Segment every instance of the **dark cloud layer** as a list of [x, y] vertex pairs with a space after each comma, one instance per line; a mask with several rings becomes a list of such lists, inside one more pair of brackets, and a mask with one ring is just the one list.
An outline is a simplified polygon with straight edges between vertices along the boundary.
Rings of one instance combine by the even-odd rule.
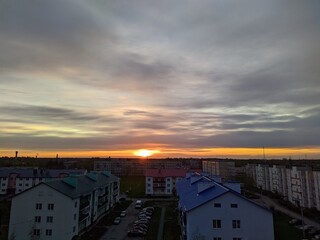
[[319, 147], [320, 97], [320, 27], [320, 5], [318, 1], [280, 0], [260, 1], [246, 0], [241, 2], [227, 1], [115, 1], [101, 1], [67, 0], [47, 1], [33, 0], [26, 2], [16, 0], [0, 1], [0, 93], [4, 97], [0, 104], [0, 122], [1, 148], [13, 149], [17, 146], [27, 149], [88, 149], [92, 150], [117, 149], [130, 149], [148, 144], [177, 148], [246, 147]]

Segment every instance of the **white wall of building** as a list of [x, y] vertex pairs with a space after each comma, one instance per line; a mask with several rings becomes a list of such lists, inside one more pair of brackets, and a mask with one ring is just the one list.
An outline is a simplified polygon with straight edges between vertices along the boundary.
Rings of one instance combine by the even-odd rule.
[[[40, 229], [41, 239], [45, 240], [48, 239], [70, 240], [75, 235], [77, 235], [77, 217], [75, 220], [73, 215], [78, 213], [78, 209], [76, 208], [72, 199], [66, 196], [43, 184], [35, 188], [29, 190], [23, 194], [15, 196], [12, 201], [9, 230], [9, 238], [14, 234], [18, 240], [30, 240], [30, 234], [33, 234], [33, 229]], [[53, 210], [48, 210], [48, 204], [54, 204]], [[36, 216], [41, 216], [41, 222], [35, 222]], [[52, 236], [46, 236], [47, 230], [52, 230]], [[36, 203], [42, 204], [40, 209], [36, 209]], [[52, 223], [47, 221], [47, 217], [52, 217]]]
[[[219, 197], [188, 212], [187, 213], [187, 223], [186, 227], [187, 231], [187, 240], [193, 240], [195, 235], [202, 236], [206, 239], [211, 240], [215, 237], [220, 237], [223, 239], [231, 239], [238, 237], [244, 240], [274, 240], [273, 219], [272, 213], [232, 193], [226, 193]], [[221, 229], [213, 229], [213, 220], [221, 220]], [[232, 225], [232, 220], [240, 220], [240, 228], [235, 229]], [[216, 208], [213, 203], [220, 203], [222, 208]], [[237, 204], [237, 208], [231, 208], [231, 204]]]

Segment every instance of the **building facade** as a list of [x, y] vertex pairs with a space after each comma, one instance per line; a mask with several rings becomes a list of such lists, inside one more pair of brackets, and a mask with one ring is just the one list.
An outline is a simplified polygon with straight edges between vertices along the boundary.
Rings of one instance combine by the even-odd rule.
[[176, 191], [176, 183], [186, 176], [188, 170], [184, 169], [146, 169], [145, 174], [145, 190], [146, 195], [159, 195], [157, 196], [166, 195], [174, 195]]
[[39, 184], [39, 183], [49, 181], [54, 179], [58, 179], [70, 176], [71, 175], [83, 175], [88, 171], [83, 169], [43, 169], [21, 168], [0, 168], [0, 195], [13, 194], [11, 195], [17, 194]]
[[217, 160], [203, 160], [202, 163], [202, 171], [209, 174], [213, 176], [218, 176], [222, 178], [222, 180], [231, 180], [235, 179], [236, 172], [235, 167], [235, 162], [231, 161]]
[[109, 171], [113, 174], [117, 176], [144, 176], [146, 168], [147, 169], [202, 169], [202, 164], [201, 160], [195, 159], [154, 159], [132, 158], [133, 159], [127, 158], [108, 158], [104, 160], [98, 160], [94, 161], [94, 171]]
[[247, 240], [251, 239], [258, 240], [274, 240], [273, 219], [273, 215], [269, 210], [254, 203], [243, 197], [243, 196], [220, 183], [216, 182], [210, 178], [205, 176], [193, 175], [180, 181], [177, 185], [177, 191], [179, 198], [179, 208], [183, 239], [189, 240], [200, 239], [207, 239], [220, 240], [224, 239], [241, 240]]
[[48, 182], [42, 183], [23, 192], [13, 197], [11, 208], [9, 230], [9, 239], [17, 239], [22, 240], [37, 239], [50, 240], [54, 239], [65, 240], [71, 240], [85, 231], [91, 225], [107, 213], [110, 208], [119, 200], [119, 187], [120, 179], [109, 173], [104, 173], [88, 173], [83, 176], [74, 176]]
[[282, 195], [284, 199], [289, 201], [295, 205], [300, 207], [311, 208], [316, 208], [320, 210], [319, 180], [320, 172], [318, 171], [313, 171], [310, 167], [300, 166], [292, 166], [288, 167], [283, 165], [275, 165], [271, 166], [264, 164], [265, 165], [257, 164], [248, 164], [246, 168], [249, 176], [253, 178], [257, 187], [263, 190], [270, 191]]

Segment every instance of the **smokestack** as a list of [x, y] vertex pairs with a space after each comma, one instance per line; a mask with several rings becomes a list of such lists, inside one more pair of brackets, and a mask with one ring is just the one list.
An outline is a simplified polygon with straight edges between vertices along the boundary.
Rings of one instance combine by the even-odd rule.
[[15, 151], [15, 158], [19, 157], [18, 156], [18, 151]]

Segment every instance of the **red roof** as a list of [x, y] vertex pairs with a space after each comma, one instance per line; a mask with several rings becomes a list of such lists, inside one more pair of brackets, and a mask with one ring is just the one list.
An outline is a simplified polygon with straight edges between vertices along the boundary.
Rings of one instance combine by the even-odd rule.
[[187, 172], [188, 172], [188, 169], [146, 169], [145, 172], [145, 176], [148, 177], [185, 177]]

